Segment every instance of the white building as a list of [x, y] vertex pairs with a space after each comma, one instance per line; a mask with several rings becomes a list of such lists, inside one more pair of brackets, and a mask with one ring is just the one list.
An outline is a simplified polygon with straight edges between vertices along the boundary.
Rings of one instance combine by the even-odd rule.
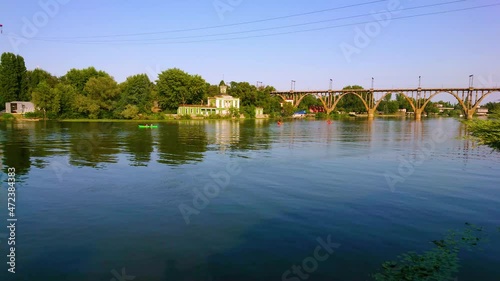
[[22, 114], [30, 112], [35, 112], [35, 106], [34, 104], [30, 102], [13, 101], [11, 102], [7, 102], [5, 106], [6, 110], [6, 113], [13, 113]]
[[178, 115], [189, 115], [193, 116], [200, 115], [207, 116], [213, 114], [217, 114], [223, 116], [230, 115], [232, 110], [240, 110], [240, 99], [231, 96], [226, 94], [227, 86], [223, 85], [224, 86], [220, 86], [220, 91], [221, 95], [213, 97], [208, 98], [208, 105], [181, 105], [178, 109]]

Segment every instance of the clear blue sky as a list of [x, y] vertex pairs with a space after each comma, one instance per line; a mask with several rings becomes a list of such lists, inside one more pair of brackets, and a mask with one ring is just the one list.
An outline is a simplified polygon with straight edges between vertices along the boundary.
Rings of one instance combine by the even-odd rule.
[[[111, 74], [119, 82], [134, 74], [145, 73], [152, 75], [156, 72], [175, 67], [203, 76], [210, 83], [218, 83], [224, 75], [226, 81], [261, 81], [282, 90], [289, 90], [291, 79], [296, 80], [296, 89], [327, 89], [330, 77], [334, 79], [335, 88], [356, 83], [368, 88], [374, 76], [376, 88], [417, 87], [419, 74], [423, 77], [423, 87], [468, 86], [468, 74], [475, 74], [476, 87], [482, 82], [486, 86], [500, 85], [500, 6], [436, 15], [395, 20], [380, 26], [369, 13], [388, 10], [391, 4], [401, 9], [450, 2], [454, 0], [390, 0], [348, 8], [249, 24], [182, 32], [117, 37], [113, 35], [161, 32], [234, 24], [310, 12], [376, 1], [370, 0], [331, 1], [321, 0], [296, 1], [284, 0], [159, 0], [131, 1], [28, 0], [24, 1], [1, 1], [0, 22], [3, 26], [3, 33], [0, 37], [0, 52], [14, 52], [23, 56], [29, 69], [40, 67], [58, 76], [64, 75], [69, 69], [94, 66]], [[500, 0], [467, 0], [461, 2], [412, 10], [390, 12], [393, 18], [493, 4], [500, 4]], [[365, 30], [368, 22], [376, 23], [381, 29], [374, 30], [366, 44], [355, 44], [356, 29]], [[335, 19], [334, 21], [264, 31], [205, 37], [194, 37], [294, 25]], [[350, 45], [358, 50], [348, 60], [341, 47]], [[263, 37], [264, 34], [299, 31], [304, 29], [318, 29], [313, 31]], [[46, 12], [41, 3], [58, 3], [55, 12]], [[240, 37], [257, 36], [252, 38], [199, 42], [203, 40]], [[29, 38], [24, 41], [14, 40], [16, 35]], [[370, 15], [347, 19], [338, 19], [356, 15]], [[216, 10], [215, 5], [229, 10], [221, 12]], [[57, 37], [55, 42], [41, 41]], [[93, 36], [105, 36], [100, 38], [88, 38]]]

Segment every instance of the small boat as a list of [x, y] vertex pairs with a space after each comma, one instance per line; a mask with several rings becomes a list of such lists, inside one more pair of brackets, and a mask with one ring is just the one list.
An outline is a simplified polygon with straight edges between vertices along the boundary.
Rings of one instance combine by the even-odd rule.
[[138, 125], [139, 128], [158, 128], [158, 125]]

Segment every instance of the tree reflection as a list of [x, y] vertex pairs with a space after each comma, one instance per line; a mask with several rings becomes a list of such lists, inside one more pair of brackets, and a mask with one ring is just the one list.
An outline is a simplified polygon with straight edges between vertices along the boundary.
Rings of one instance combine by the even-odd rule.
[[147, 129], [145, 130], [136, 130], [128, 131], [125, 140], [125, 151], [129, 154], [127, 157], [130, 162], [132, 166], [147, 166], [151, 159], [151, 154], [153, 151], [153, 135], [158, 131], [154, 130]]
[[177, 123], [171, 123], [165, 124], [166, 128], [160, 127], [158, 131], [158, 149], [159, 163], [170, 165], [179, 165], [202, 161], [207, 148], [208, 141], [204, 121], [184, 121]]
[[2, 132], [1, 142], [2, 146], [2, 156], [3, 172], [6, 173], [8, 168], [15, 168], [16, 175], [27, 175], [31, 167], [30, 158], [31, 154], [29, 138], [29, 131], [23, 127], [18, 123], [9, 122], [7, 123], [1, 123], [0, 127]]
[[104, 163], [118, 163], [118, 154], [120, 153], [119, 144], [120, 146], [119, 140], [125, 134], [121, 129], [120, 124], [108, 123], [72, 123], [68, 126], [72, 132], [70, 140], [70, 164], [77, 166], [85, 166], [97, 168], [102, 167]]

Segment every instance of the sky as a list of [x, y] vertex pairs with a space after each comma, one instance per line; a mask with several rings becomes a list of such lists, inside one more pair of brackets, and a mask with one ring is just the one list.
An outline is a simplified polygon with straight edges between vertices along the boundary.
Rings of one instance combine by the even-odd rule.
[[[500, 0], [351, 0], [347, 1], [299, 0], [147, 0], [139, 1], [107, 0], [34, 0], [12, 1], [1, 0], [0, 5], [0, 22], [3, 26], [3, 32], [0, 36], [0, 52], [11, 52], [24, 56], [28, 70], [40, 67], [60, 77], [72, 68], [85, 68], [91, 66], [107, 72], [120, 82], [132, 75], [146, 73], [155, 81], [159, 72], [175, 67], [192, 74], [199, 74], [209, 83], [216, 84], [220, 81], [247, 81], [254, 85], [258, 81], [281, 90], [289, 90], [293, 79], [297, 90], [327, 89], [332, 78], [335, 89], [356, 84], [370, 89], [373, 76], [376, 88], [410, 88], [418, 86], [418, 77], [422, 76], [422, 87], [468, 87], [470, 73], [474, 75], [475, 86], [491, 87], [500, 86]], [[480, 8], [473, 8], [486, 5], [497, 5]], [[499, 94], [493, 100], [500, 100]]]

